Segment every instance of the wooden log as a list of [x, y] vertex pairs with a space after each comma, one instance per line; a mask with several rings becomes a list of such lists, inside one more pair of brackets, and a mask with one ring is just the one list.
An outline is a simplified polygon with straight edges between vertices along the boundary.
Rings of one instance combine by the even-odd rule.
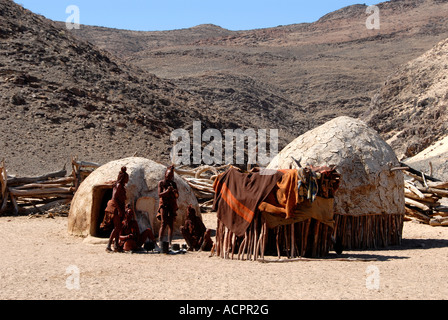
[[448, 217], [436, 216], [435, 216], [430, 220], [429, 225], [434, 226], [447, 226], [448, 224]]
[[428, 187], [438, 189], [448, 189], [448, 182], [433, 182], [429, 181], [427, 182], [428, 186]]
[[244, 245], [242, 252], [242, 260], [246, 260], [244, 258], [244, 256], [247, 250], [248, 244], [250, 239], [249, 238], [249, 234], [247, 230], [246, 230], [245, 234], [245, 238]]
[[435, 182], [440, 182], [440, 180], [427, 175], [422, 172], [411, 167], [405, 164], [400, 162], [400, 166], [403, 167], [408, 167], [410, 168], [406, 170], [407, 172], [417, 176], [421, 179], [422, 175], [423, 174], [426, 180], [432, 181]]
[[65, 194], [61, 195], [57, 195], [59, 196], [53, 195], [37, 197], [17, 197], [17, 201], [24, 204], [33, 204], [31, 205], [40, 204], [45, 204], [56, 200], [60, 200], [65, 199], [69, 201], [73, 198], [73, 195], [69, 194]]
[[14, 214], [17, 215], [19, 214], [19, 208], [16, 200], [14, 196], [10, 193], [11, 202], [13, 205], [14, 210]]
[[295, 226], [293, 222], [290, 226], [291, 238], [291, 257], [292, 259], [295, 255], [295, 230]]
[[255, 218], [254, 231], [254, 260], [256, 260], [258, 256], [259, 248], [259, 240], [261, 231], [259, 226], [260, 220], [259, 222], [259, 218]]
[[237, 259], [240, 260], [241, 256], [242, 253], [246, 244], [247, 239], [248, 238], [244, 237], [241, 243], [239, 248], [238, 253]]
[[420, 189], [424, 192], [429, 192], [441, 197], [448, 197], [448, 190], [439, 189], [433, 188], [429, 187], [431, 188], [422, 189], [424, 188]]
[[0, 214], [4, 212], [6, 209], [8, 201], [9, 195], [9, 193], [7, 192], [5, 192], [5, 197], [3, 198], [3, 202], [0, 207]]
[[235, 251], [236, 247], [236, 244], [237, 238], [235, 233], [232, 233], [231, 246], [231, 260], [235, 259], [234, 258]]
[[60, 199], [48, 203], [38, 207], [36, 207], [32, 209], [25, 210], [26, 213], [37, 212], [35, 211], [40, 212], [42, 213], [59, 206], [69, 204], [71, 200], [67, 199]]
[[406, 213], [406, 214], [416, 218], [422, 221], [427, 224], [428, 224], [431, 218], [428, 216], [419, 212], [419, 211], [411, 209], [412, 208], [405, 207]]
[[72, 160], [72, 163], [76, 164], [79, 168], [83, 167], [88, 168], [97, 168], [101, 166], [100, 164], [92, 162], [84, 161], [80, 161]]
[[[418, 199], [414, 198], [410, 198], [409, 196], [405, 196], [405, 200], [408, 199], [410, 203], [410, 201], [415, 201], [419, 203], [428, 207], [429, 207], [430, 210], [433, 210], [431, 209], [440, 205], [437, 198], [436, 200], [431, 198], [425, 198], [425, 200]], [[424, 210], [423, 208], [420, 209]]]
[[284, 239], [283, 243], [285, 244], [285, 248], [287, 257], [290, 258], [290, 240], [288, 238], [288, 229], [286, 225], [284, 226], [282, 226], [283, 231]]
[[208, 171], [212, 171], [215, 175], [218, 174], [218, 170], [214, 167], [210, 166], [203, 166], [198, 168], [195, 174], [195, 178], [200, 178], [201, 174]]
[[312, 256], [314, 257], [318, 256], [318, 251], [317, 251], [319, 239], [319, 228], [320, 222], [316, 220], [315, 219], [314, 236], [314, 240], [312, 244]]
[[442, 205], [440, 205], [434, 208], [435, 211], [444, 212], [448, 212], [448, 206]]
[[185, 175], [193, 177], [195, 177], [196, 172], [195, 171], [187, 170], [183, 169], [175, 168], [175, 172], [180, 175]]
[[25, 196], [23, 197], [37, 196], [53, 194], [58, 194], [73, 193], [73, 189], [69, 188], [59, 187], [59, 188], [37, 189], [32, 189], [20, 190], [13, 188], [9, 188], [9, 191], [11, 195], [16, 196]]
[[280, 244], [280, 226], [278, 226], [275, 228], [276, 240], [276, 244], [278, 259], [282, 258], [281, 257]]
[[405, 197], [415, 200], [420, 201], [428, 202], [433, 203], [437, 203], [439, 199], [439, 198], [430, 193], [423, 193], [424, 197], [422, 200], [418, 195], [408, 189], [405, 189], [404, 194], [405, 192]]
[[185, 180], [190, 181], [196, 182], [195, 181], [199, 183], [212, 184], [213, 184], [213, 181], [211, 179], [207, 178], [198, 178], [186, 176], [187, 177], [181, 177]]
[[249, 229], [248, 236], [248, 245], [246, 253], [246, 260], [250, 260], [251, 258], [252, 249], [253, 241], [253, 224], [251, 224], [248, 229]]
[[425, 176], [423, 173], [421, 174], [423, 183], [426, 188], [428, 188], [428, 186], [427, 182], [425, 178]]
[[68, 177], [60, 178], [50, 179], [46, 180], [38, 181], [35, 183], [42, 184], [62, 184], [60, 185], [66, 184], [70, 184], [71, 186], [75, 180], [76, 179], [72, 176], [66, 176]]
[[232, 249], [232, 245], [233, 231], [232, 233], [229, 229], [228, 231], [227, 238], [227, 251], [226, 249], [227, 255], [227, 259], [231, 258], [230, 257], [230, 254]]
[[42, 180], [47, 180], [53, 178], [58, 178], [65, 177], [66, 173], [66, 172], [65, 168], [63, 170], [51, 173], [46, 174], [41, 176], [33, 177], [29, 177], [15, 178], [17, 177], [7, 179], [7, 184], [12, 187], [15, 186], [31, 183], [35, 183]]
[[194, 192], [197, 198], [204, 199], [212, 199], [214, 198], [214, 194], [210, 193], [203, 192], [199, 190], [197, 190], [193, 188], [193, 192]]
[[309, 232], [311, 221], [311, 219], [309, 219], [305, 222], [304, 229], [304, 233], [303, 231], [302, 236], [303, 242], [302, 240], [301, 256], [302, 256], [306, 255], [307, 249]]
[[220, 232], [221, 222], [218, 218], [217, 222], [216, 235], [215, 234], [216, 244], [216, 254], [219, 258], [220, 254], [220, 248], [221, 244], [220, 239]]
[[65, 184], [53, 184], [31, 183], [33, 184], [28, 184], [20, 186], [15, 187], [14, 190], [23, 190], [35, 188], [39, 189], [58, 188], [63, 187], [67, 187], [67, 185]]
[[438, 211], [434, 212], [435, 213], [428, 215], [431, 217], [439, 216], [444, 217], [448, 217], [448, 212]]
[[419, 188], [410, 182], [406, 181], [405, 180], [405, 185], [408, 189], [416, 194], [420, 199], [424, 199], [425, 197], [424, 195]]
[[267, 222], [265, 221], [263, 221], [263, 237], [262, 252], [261, 257], [262, 255], [262, 259], [264, 259], [268, 237], [268, 233]]
[[223, 242], [224, 242], [223, 250], [224, 256], [223, 254], [224, 259], [228, 259], [229, 249], [230, 235], [231, 231], [227, 228], [226, 229], [225, 227], [224, 236]]
[[396, 171], [409, 170], [410, 168], [406, 166], [407, 167], [394, 167], [390, 169], [391, 172]]
[[201, 185], [189, 182], [187, 182], [189, 185], [191, 187], [204, 192], [210, 193], [214, 193], [214, 189], [208, 186]]

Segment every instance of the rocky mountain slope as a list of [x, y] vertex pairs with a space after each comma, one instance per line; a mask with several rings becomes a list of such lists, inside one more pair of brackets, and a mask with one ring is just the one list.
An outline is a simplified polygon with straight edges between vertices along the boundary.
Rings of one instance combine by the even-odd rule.
[[[61, 168], [74, 155], [81, 159], [103, 163], [110, 160], [135, 154], [163, 162], [169, 162], [170, 134], [176, 128], [191, 129], [193, 121], [201, 120], [204, 128], [230, 129], [247, 128], [280, 129], [280, 148], [297, 136], [339, 115], [361, 116], [369, 109], [371, 99], [394, 68], [416, 58], [442, 40], [448, 38], [448, 0], [396, 0], [379, 4], [381, 19], [381, 30], [368, 30], [364, 24], [368, 16], [365, 5], [351, 6], [326, 15], [314, 23], [244, 31], [231, 31], [212, 25], [203, 25], [183, 30], [142, 32], [82, 26], [80, 30], [68, 31], [63, 23], [51, 21], [24, 9], [10, 0], [0, 0], [0, 132], [0, 160], [4, 157], [11, 173], [36, 174]], [[388, 133], [387, 128], [379, 126], [379, 130]]]
[[412, 167], [436, 178], [442, 181], [448, 181], [448, 135], [431, 145], [416, 155], [412, 157], [405, 160], [406, 164]]
[[308, 124], [312, 128], [339, 115], [359, 116], [368, 109], [372, 95], [380, 88], [390, 72], [402, 64], [414, 59], [448, 36], [448, 0], [395, 0], [378, 4], [380, 11], [380, 30], [370, 30], [365, 27], [368, 16], [365, 5], [353, 5], [328, 14], [315, 22], [244, 31], [230, 31], [211, 25], [203, 25], [188, 29], [158, 32], [139, 32], [83, 26], [75, 32], [77, 36], [84, 38], [107, 50], [124, 58], [129, 62], [162, 77], [171, 80], [185, 89], [197, 92], [207, 88], [206, 100], [211, 101], [218, 100], [229, 106], [233, 103], [233, 95], [228, 95], [229, 99], [217, 93], [224, 85], [230, 90], [248, 93], [253, 100], [259, 93], [258, 88], [265, 87], [288, 103], [292, 118], [304, 120], [293, 124], [296, 137], [308, 129]]
[[440, 42], [432, 49], [415, 59], [403, 65], [390, 75], [387, 80], [372, 100], [371, 107], [364, 117], [368, 123], [382, 133], [401, 158], [413, 156], [437, 141], [448, 135], [448, 116], [447, 112], [448, 100], [448, 39]]
[[[191, 128], [193, 121], [200, 120], [205, 128], [258, 128], [258, 114], [249, 114], [240, 109], [228, 114], [225, 106], [219, 106], [179, 87], [168, 80], [164, 80], [138, 68], [124, 63], [119, 59], [89, 43], [76, 38], [58, 24], [26, 10], [10, 0], [0, 0], [0, 160], [4, 159], [11, 174], [28, 175], [58, 170], [68, 163], [72, 154], [82, 160], [104, 162], [135, 154], [166, 163], [170, 161], [169, 154], [172, 144], [169, 139], [172, 131], [179, 128]], [[263, 126], [270, 127], [275, 125], [267, 116]]]

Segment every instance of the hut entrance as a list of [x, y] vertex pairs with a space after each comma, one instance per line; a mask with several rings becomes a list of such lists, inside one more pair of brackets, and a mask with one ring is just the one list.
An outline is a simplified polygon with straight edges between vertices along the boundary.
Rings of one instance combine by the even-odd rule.
[[90, 226], [91, 230], [91, 235], [95, 237], [105, 238], [109, 237], [112, 230], [104, 230], [100, 228], [100, 225], [103, 220], [106, 207], [108, 202], [112, 197], [113, 185], [101, 185], [93, 188], [93, 196], [91, 216], [91, 222]]

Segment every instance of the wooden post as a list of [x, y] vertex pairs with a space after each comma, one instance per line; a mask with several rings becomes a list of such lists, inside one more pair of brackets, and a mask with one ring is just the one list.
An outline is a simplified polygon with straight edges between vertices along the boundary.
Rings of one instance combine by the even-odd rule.
[[290, 226], [291, 232], [291, 258], [294, 258], [295, 256], [295, 235], [294, 224], [293, 222]]

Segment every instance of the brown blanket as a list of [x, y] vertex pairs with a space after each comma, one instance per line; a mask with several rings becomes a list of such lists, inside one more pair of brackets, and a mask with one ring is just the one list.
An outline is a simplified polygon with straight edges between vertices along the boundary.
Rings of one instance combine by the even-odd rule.
[[283, 173], [279, 171], [275, 171], [268, 175], [264, 175], [259, 172], [255, 172], [243, 173], [232, 166], [225, 172], [217, 177], [213, 186], [215, 192], [213, 210], [217, 211], [217, 217], [226, 227], [240, 237], [242, 237], [254, 218], [259, 205], [268, 195], [282, 178]]

